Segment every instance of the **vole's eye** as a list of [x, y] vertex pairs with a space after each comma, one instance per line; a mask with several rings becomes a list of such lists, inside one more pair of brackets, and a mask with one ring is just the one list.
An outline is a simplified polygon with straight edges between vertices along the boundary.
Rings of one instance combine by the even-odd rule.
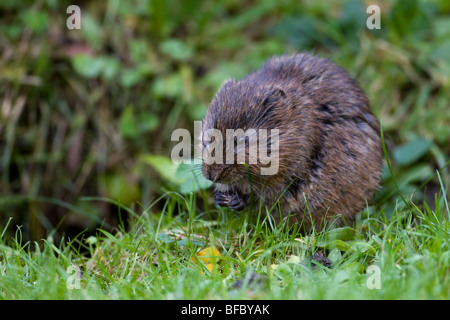
[[246, 148], [248, 148], [250, 144], [250, 140], [248, 136], [242, 136], [238, 138], [240, 139], [236, 139], [236, 143], [234, 145], [234, 151], [236, 155], [238, 152], [246, 150]]
[[[250, 140], [248, 136], [243, 136], [238, 139], [238, 144], [240, 144], [244, 146], [248, 145], [250, 142]], [[241, 144], [244, 142], [245, 140], [245, 144]]]
[[212, 136], [208, 139], [207, 137], [206, 140], [202, 140], [203, 146], [206, 147], [210, 145], [210, 143], [214, 142], [215, 140], [215, 136]]
[[235, 140], [233, 139], [232, 145], [234, 148], [234, 152], [237, 153], [238, 151], [238, 146], [243, 144], [241, 143], [244, 141], [244, 137], [241, 137]]

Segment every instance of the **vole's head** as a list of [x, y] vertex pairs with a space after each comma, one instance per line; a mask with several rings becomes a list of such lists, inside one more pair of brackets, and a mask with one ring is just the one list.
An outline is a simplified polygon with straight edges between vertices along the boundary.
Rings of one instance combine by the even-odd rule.
[[225, 184], [238, 184], [247, 183], [251, 180], [261, 182], [280, 174], [280, 162], [279, 155], [283, 146], [280, 142], [281, 137], [288, 138], [289, 135], [284, 107], [288, 104], [287, 94], [281, 89], [275, 86], [269, 86], [258, 84], [257, 80], [236, 82], [228, 79], [221, 87], [211, 103], [202, 124], [202, 136], [200, 140], [202, 155], [202, 170], [205, 177], [213, 182]]

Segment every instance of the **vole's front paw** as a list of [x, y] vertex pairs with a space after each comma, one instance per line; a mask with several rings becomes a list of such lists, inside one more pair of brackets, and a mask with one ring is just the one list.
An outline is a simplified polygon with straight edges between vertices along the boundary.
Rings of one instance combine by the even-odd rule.
[[231, 197], [229, 202], [228, 205], [229, 208], [234, 211], [240, 211], [244, 209], [246, 207], [247, 203], [247, 197], [245, 196], [240, 196], [236, 194], [234, 194], [229, 197]]
[[216, 204], [222, 207], [227, 207], [230, 201], [230, 197], [227, 193], [219, 191], [216, 191], [214, 195], [214, 200]]
[[240, 211], [244, 209], [247, 204], [248, 197], [246, 196], [242, 196], [236, 193], [232, 194], [220, 191], [216, 191], [214, 195], [214, 199], [216, 204], [222, 207], [229, 207], [231, 210], [236, 211]]

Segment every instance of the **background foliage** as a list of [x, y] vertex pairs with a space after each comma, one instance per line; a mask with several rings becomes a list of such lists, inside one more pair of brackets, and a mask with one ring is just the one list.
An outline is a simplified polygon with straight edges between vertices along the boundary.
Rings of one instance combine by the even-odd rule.
[[[42, 1], [26, 2], [7, 0], [0, 3], [0, 226], [5, 226], [9, 218], [14, 217], [8, 230], [14, 232], [14, 225], [21, 225], [24, 239], [40, 240], [56, 228], [55, 237], [64, 233], [72, 236], [86, 229], [92, 230], [101, 223], [107, 229], [122, 220], [126, 223], [127, 214], [116, 205], [120, 203], [139, 212], [168, 190], [186, 193], [192, 190], [192, 177], [176, 169], [169, 160], [172, 143], [169, 137], [175, 128], [193, 129], [193, 121], [201, 119], [220, 84], [227, 78], [238, 78], [257, 68], [271, 55], [297, 51], [312, 51], [335, 62], [349, 71], [358, 81], [368, 95], [376, 115], [382, 120], [392, 165], [401, 194], [421, 205], [423, 200], [430, 200], [431, 205], [440, 189], [434, 170], [444, 168], [450, 157], [450, 80], [450, 5], [448, 1], [307, 1], [289, 0], [237, 1], [164, 0], [106, 1]], [[399, 193], [390, 174], [386, 169], [382, 188], [377, 196], [377, 203], [384, 208], [395, 206]], [[82, 12], [82, 30], [68, 30], [66, 8], [72, 4], [80, 5]], [[374, 3], [381, 7], [381, 30], [367, 30], [366, 6]], [[200, 191], [203, 199], [198, 206], [213, 205], [206, 191]], [[448, 170], [441, 170], [443, 184], [449, 184]], [[100, 201], [99, 197], [111, 199], [118, 202]], [[155, 205], [154, 211], [163, 209]]]

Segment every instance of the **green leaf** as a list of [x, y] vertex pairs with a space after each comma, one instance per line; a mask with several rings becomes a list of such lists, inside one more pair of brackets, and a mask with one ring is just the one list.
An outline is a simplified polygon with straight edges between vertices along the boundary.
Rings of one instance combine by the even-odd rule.
[[184, 182], [180, 186], [180, 192], [186, 194], [191, 192], [195, 192], [201, 189], [209, 188], [212, 184], [212, 182], [206, 179], [201, 172], [201, 168], [200, 168], [190, 164], [180, 163], [177, 169], [177, 176], [184, 179]]
[[295, 255], [291, 255], [286, 263], [299, 264], [301, 261], [300, 257]]
[[165, 233], [160, 233], [157, 235], [157, 239], [166, 244], [175, 242], [175, 237], [172, 235]]
[[101, 59], [103, 64], [102, 69], [102, 75], [108, 80], [114, 80], [117, 75], [120, 68], [120, 62], [114, 57], [105, 57], [101, 57]]
[[177, 240], [175, 236], [170, 234], [164, 233], [159, 233], [157, 236], [158, 240], [159, 240], [166, 244], [175, 243], [178, 247], [185, 246], [191, 243], [197, 246], [204, 246], [204, 242], [198, 239], [194, 238], [193, 237], [190, 241], [187, 237]]
[[182, 95], [183, 81], [182, 77], [179, 73], [175, 73], [164, 78], [161, 77], [156, 79], [153, 85], [153, 92], [157, 98], [164, 97], [179, 97]]
[[212, 182], [203, 177], [201, 173], [200, 168], [195, 165], [182, 163], [177, 165], [173, 163], [171, 159], [165, 156], [159, 155], [146, 155], [142, 157], [143, 161], [153, 167], [161, 176], [165, 180], [173, 184], [174, 186], [180, 193], [187, 194], [191, 192], [195, 192], [201, 189], [205, 189], [211, 186]]
[[347, 251], [350, 247], [351, 246], [347, 243], [343, 241], [338, 239], [339, 240], [327, 241], [321, 241], [317, 243], [317, 246], [323, 248], [330, 249], [334, 249], [336, 248], [340, 250], [341, 251]]
[[204, 246], [204, 242], [201, 241], [197, 239], [193, 238], [192, 237], [190, 241], [187, 237], [182, 239], [176, 242], [178, 247], [185, 246], [191, 243], [197, 246]]
[[176, 60], [187, 60], [191, 58], [193, 54], [193, 50], [192, 47], [181, 41], [176, 39], [172, 39], [165, 41], [161, 44], [160, 48], [161, 52], [170, 57]]
[[72, 65], [76, 72], [87, 78], [93, 78], [99, 76], [103, 69], [104, 63], [102, 59], [90, 55], [82, 54], [76, 56], [72, 58]]
[[354, 229], [347, 227], [343, 227], [337, 228], [332, 229], [324, 234], [324, 241], [320, 241], [317, 246], [328, 249], [337, 249], [341, 251], [345, 251], [349, 250], [351, 246], [351, 242], [355, 240], [361, 240], [364, 238], [363, 235]]
[[82, 11], [81, 31], [83, 34], [83, 36], [87, 41], [90, 46], [95, 49], [96, 52], [99, 52], [104, 42], [102, 38], [104, 28], [100, 25], [100, 20], [95, 17], [91, 16], [87, 10], [83, 11], [83, 8]]
[[341, 270], [337, 272], [335, 276], [335, 280], [339, 283], [342, 283], [347, 281], [351, 279], [352, 277], [347, 270]]
[[190, 119], [195, 120], [203, 119], [205, 115], [208, 108], [208, 105], [200, 103], [196, 103], [188, 106], [187, 110], [186, 110], [190, 118]]
[[129, 105], [124, 110], [121, 116], [119, 126], [120, 131], [123, 136], [127, 138], [132, 138], [137, 137], [139, 133], [134, 114], [134, 110], [133, 106]]
[[353, 251], [360, 252], [371, 255], [375, 255], [376, 253], [376, 251], [372, 246], [365, 242], [361, 241], [357, 241], [357, 242], [352, 243], [350, 249]]
[[344, 266], [343, 270], [352, 272], [356, 272], [360, 274], [362, 274], [363, 273], [365, 269], [363, 265], [357, 262], [354, 261], [349, 263]]
[[171, 159], [165, 156], [161, 155], [146, 155], [141, 157], [143, 161], [155, 169], [160, 175], [163, 179], [178, 186], [184, 182], [184, 179], [178, 177], [176, 172], [177, 166], [173, 163]]
[[332, 261], [335, 264], [341, 259], [342, 255], [341, 256], [341, 251], [339, 249], [335, 248], [336, 249], [332, 249], [328, 255], [328, 259]]
[[144, 132], [153, 130], [157, 128], [159, 124], [159, 120], [158, 116], [152, 113], [146, 112], [139, 117], [139, 130], [140, 132]]
[[419, 138], [410, 142], [399, 147], [394, 151], [393, 155], [394, 159], [398, 165], [402, 166], [406, 166], [413, 163], [418, 160], [427, 153], [430, 148], [432, 144], [430, 140]]
[[39, 11], [31, 10], [29, 11], [25, 11], [21, 16], [23, 22], [25, 26], [26, 26], [36, 33], [42, 33], [46, 30], [49, 20], [48, 14], [44, 11]]
[[72, 65], [76, 72], [87, 78], [92, 78], [96, 77], [101, 76], [108, 80], [113, 80], [116, 76], [119, 71], [120, 67], [120, 63], [115, 57], [103, 56], [95, 56], [84, 54], [80, 54], [72, 58]]
[[137, 182], [132, 182], [123, 174], [117, 172], [105, 175], [100, 177], [100, 182], [102, 185], [103, 192], [106, 194], [106, 197], [116, 200], [123, 204], [128, 205], [140, 199], [140, 189]]
[[349, 227], [343, 227], [339, 228], [335, 228], [327, 232], [326, 231], [325, 238], [329, 241], [337, 240], [348, 241], [358, 239], [363, 239], [363, 236], [357, 231], [356, 230]]
[[437, 46], [435, 49], [432, 53], [431, 56], [437, 59], [440, 59], [444, 61], [450, 61], [450, 39]]
[[142, 77], [140, 71], [136, 69], [124, 69], [122, 72], [120, 80], [121, 85], [127, 88], [132, 86], [136, 84], [140, 81]]

